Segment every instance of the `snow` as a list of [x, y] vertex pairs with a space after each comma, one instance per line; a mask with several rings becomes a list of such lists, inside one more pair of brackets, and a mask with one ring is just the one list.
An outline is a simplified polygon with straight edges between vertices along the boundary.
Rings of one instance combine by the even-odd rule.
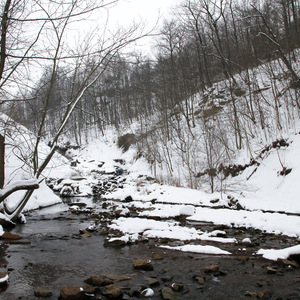
[[[298, 183], [300, 176], [300, 161], [299, 157], [300, 141], [300, 135], [292, 133], [287, 138], [290, 144], [289, 147], [278, 150], [272, 150], [268, 157], [263, 160], [263, 166], [260, 166], [247, 183], [247, 189], [243, 190], [243, 195], [233, 194], [239, 196], [240, 204], [249, 209], [258, 210], [256, 209], [278, 211], [294, 213], [300, 213], [300, 198], [298, 190]], [[279, 176], [278, 173], [282, 168], [280, 160], [286, 168], [292, 168], [291, 173], [286, 176]], [[252, 170], [250, 170], [239, 176], [239, 180], [244, 180], [246, 183], [246, 178]], [[300, 132], [299, 121], [297, 127]]]
[[186, 245], [182, 246], [178, 246], [174, 247], [166, 246], [161, 246], [161, 248], [169, 249], [174, 250], [186, 252], [190, 252], [197, 253], [205, 254], [224, 255], [230, 255], [231, 253], [227, 251], [225, 251], [219, 248], [218, 247], [205, 245], [206, 246], [198, 245]]
[[279, 259], [288, 259], [290, 255], [294, 255], [296, 254], [300, 255], [300, 245], [295, 245], [297, 246], [294, 246], [282, 249], [272, 249], [264, 250], [266, 249], [261, 249], [258, 251], [257, 252], [258, 255], [262, 255], [264, 258], [275, 261]]
[[2, 284], [6, 282], [7, 282], [9, 277], [8, 278], [8, 274], [7, 274], [2, 278], [0, 278], [0, 283], [2, 283]]
[[190, 228], [182, 226], [177, 222], [171, 221], [166, 221], [164, 222], [155, 220], [138, 218], [128, 218], [123, 217], [112, 221], [112, 223], [109, 227], [112, 229], [117, 229], [124, 233], [129, 234], [143, 234], [144, 237], [151, 238], [164, 238], [182, 240], [182, 241], [189, 240], [207, 240], [226, 243], [236, 243], [236, 239], [230, 238], [220, 238], [210, 234], [194, 228]]
[[[112, 237], [110, 241], [117, 239], [127, 242], [136, 241], [141, 235], [146, 238], [157, 238], [184, 241], [189, 241], [187, 245], [172, 247], [163, 246], [169, 249], [190, 252], [221, 255], [230, 253], [217, 247], [205, 245], [193, 245], [194, 241], [210, 241], [220, 243], [237, 243], [236, 239], [226, 237], [226, 232], [218, 230], [207, 232], [184, 225], [169, 219], [184, 216], [188, 222], [209, 222], [222, 225], [260, 229], [265, 232], [288, 235], [296, 238], [300, 236], [300, 205], [297, 181], [300, 177], [300, 159], [296, 152], [300, 147], [300, 135], [290, 134], [287, 138], [291, 146], [277, 150], [272, 150], [263, 160], [255, 173], [247, 180], [254, 168], [247, 170], [239, 176], [228, 181], [243, 182], [242, 194], [234, 191], [230, 193], [244, 209], [238, 210], [228, 207], [229, 200], [226, 194], [217, 192], [213, 193], [182, 187], [169, 186], [146, 180], [146, 176], [151, 176], [151, 170], [145, 159], [136, 159], [136, 150], [133, 146], [124, 154], [116, 145], [116, 134], [109, 130], [103, 139], [95, 140], [78, 150], [70, 150], [70, 155], [79, 163], [72, 167], [61, 158], [56, 156], [51, 167], [47, 168], [47, 175], [65, 179], [60, 182], [61, 187], [68, 187], [71, 183], [76, 185], [80, 192], [77, 196], [92, 195], [91, 186], [96, 180], [91, 171], [97, 165], [99, 171], [109, 173], [115, 170], [115, 160], [124, 160], [124, 165], [120, 166], [128, 171], [123, 189], [117, 189], [104, 196], [108, 199], [118, 199], [122, 201], [117, 209], [122, 210], [121, 217], [112, 221], [110, 228], [121, 231], [124, 236], [116, 238]], [[33, 195], [24, 210], [35, 209], [61, 202], [61, 199], [50, 190], [43, 181]], [[261, 250], [256, 253], [268, 258], [285, 257], [299, 248], [290, 248], [294, 250]], [[7, 202], [8, 209], [14, 207], [23, 192], [19, 191], [10, 196]], [[281, 163], [292, 168], [292, 172], [286, 176], [278, 176], [277, 172], [282, 169]], [[122, 217], [129, 212], [130, 206], [141, 209], [137, 217]], [[127, 196], [131, 196], [133, 201], [129, 203], [122, 202]], [[17, 177], [14, 173], [14, 178], [21, 180], [28, 179], [21, 174]], [[16, 161], [10, 157], [9, 165], [16, 165]], [[241, 241], [247, 243], [252, 242], [248, 237]], [[241, 159], [248, 161], [246, 156]], [[70, 209], [76, 209], [75, 205]]]
[[251, 243], [251, 239], [249, 238], [244, 238], [242, 241], [242, 243]]
[[[40, 187], [34, 191], [27, 204], [24, 209], [24, 211], [27, 211], [36, 209], [53, 205], [59, 203], [61, 203], [61, 199], [56, 195], [53, 192], [45, 183], [44, 180], [40, 185]], [[6, 200], [6, 205], [8, 209], [12, 210], [19, 202], [19, 201], [24, 194], [26, 192], [22, 191], [18, 191], [10, 195]]]
[[[2, 126], [12, 126], [6, 130], [5, 141], [6, 145], [5, 150], [5, 183], [4, 188], [1, 192], [1, 194], [20, 183], [32, 184], [37, 182], [32, 173], [32, 170], [24, 160], [24, 158], [28, 158], [34, 146], [35, 138], [26, 128], [18, 124], [16, 124], [4, 114], [0, 113], [0, 130]], [[60, 203], [61, 199], [53, 193], [53, 191], [42, 181], [39, 188], [35, 190], [33, 194], [24, 209], [26, 211]], [[69, 169], [65, 166], [68, 160], [56, 153], [45, 172], [44, 176], [48, 175], [49, 171], [58, 166], [64, 166], [64, 173]], [[17, 191], [6, 198], [5, 203], [7, 207], [11, 209], [17, 206], [25, 191]], [[46, 156], [49, 151], [49, 148], [45, 143], [41, 142], [39, 148], [40, 157], [41, 161]]]
[[149, 288], [144, 289], [141, 293], [141, 295], [144, 297], [150, 297], [154, 296], [154, 292], [153, 289]]
[[14, 190], [19, 186], [24, 186], [26, 187], [34, 185], [38, 185], [38, 181], [34, 179], [32, 180], [20, 181], [16, 181], [11, 184], [10, 184], [6, 186], [1, 190], [0, 191], [0, 197], [2, 197], [7, 193], [9, 193], [9, 191]]
[[[1, 237], [4, 233], [3, 227], [0, 225], [0, 235]], [[1, 215], [0, 213], [0, 217], [1, 219]]]
[[[155, 174], [144, 157], [137, 159], [139, 151], [134, 145], [125, 153], [115, 145], [119, 133], [108, 127], [103, 138], [94, 138], [80, 149], [71, 150], [67, 153], [77, 164], [71, 167], [68, 160], [56, 154], [51, 163], [44, 173], [45, 177], [63, 179], [53, 188], [75, 195], [74, 190], [70, 189], [70, 183], [77, 191], [76, 196], [92, 196], [92, 185], [98, 183], [99, 173], [113, 173], [116, 169], [116, 165], [127, 171], [123, 188], [116, 189], [104, 195], [105, 199], [115, 201], [116, 210], [122, 210], [121, 217], [112, 220], [109, 228], [122, 232], [124, 236], [116, 238], [127, 242], [134, 241], [141, 236], [147, 238], [176, 240], [187, 245], [173, 247], [169, 246], [163, 247], [174, 250], [210, 254], [231, 254], [217, 247], [198, 245], [192, 243], [204, 241], [223, 243], [238, 243], [236, 239], [226, 237], [226, 232], [215, 230], [208, 232], [188, 224], [201, 224], [206, 222], [211, 224], [258, 229], [268, 233], [287, 235], [299, 242], [300, 232], [300, 196], [299, 192], [300, 164], [300, 122], [297, 118], [292, 126], [287, 124], [284, 132], [272, 132], [273, 136], [262, 138], [262, 133], [250, 141], [252, 150], [251, 156], [248, 150], [244, 149], [237, 153], [236, 163], [248, 163], [252, 155], [260, 165], [253, 165], [236, 177], [229, 177], [223, 182], [224, 186], [220, 192], [208, 193], [209, 187], [203, 183], [198, 189], [189, 189], [186, 179], [188, 172], [177, 152], [173, 149], [176, 145], [168, 144], [174, 169], [174, 181], [180, 186], [170, 186], [160, 182], [167, 182], [165, 168], [159, 165]], [[15, 154], [16, 149], [6, 146], [6, 186], [18, 180], [32, 180], [31, 172]], [[57, 196], [42, 182], [24, 209], [29, 210], [60, 203], [61, 199]], [[290, 254], [300, 253], [300, 245], [282, 249], [261, 249], [256, 253], [268, 259], [287, 258]], [[22, 127], [22, 134], [9, 137], [9, 144], [17, 143], [29, 147], [34, 139], [31, 134]], [[256, 157], [266, 145], [266, 141], [271, 143], [278, 138], [284, 138], [290, 146], [271, 149], [261, 157]], [[13, 209], [24, 192], [18, 191], [5, 200], [8, 207]], [[189, 145], [196, 152], [200, 152], [195, 138]], [[45, 155], [49, 150], [45, 143], [41, 143], [40, 152]], [[288, 175], [278, 175], [283, 168], [292, 168]], [[194, 167], [202, 161], [200, 156], [189, 164]], [[123, 217], [128, 213], [135, 208], [136, 217]], [[251, 239], [246, 237], [240, 242], [251, 243]], [[162, 180], [146, 180], [148, 175]], [[131, 124], [130, 132], [134, 132], [134, 128], [139, 124]], [[128, 203], [124, 201], [129, 195], [133, 200]], [[261, 85], [264, 85], [265, 76], [261, 75]], [[124, 164], [118, 164], [116, 160], [124, 161]], [[272, 96], [266, 92], [265, 97], [268, 98]], [[193, 132], [199, 136], [202, 132]], [[162, 146], [157, 142], [157, 147]], [[0, 194], [5, 192], [4, 188]]]
[[214, 210], [207, 208], [197, 208], [196, 214], [187, 218], [190, 220], [197, 221], [201, 221], [212, 222], [216, 224], [223, 224], [229, 226], [233, 226], [259, 229], [265, 231], [269, 233], [282, 234], [295, 237], [300, 236], [300, 220], [299, 216], [290, 216], [285, 214], [275, 213], [264, 213], [261, 211], [248, 211], [240, 210], [242, 211], [227, 209], [214, 209]]

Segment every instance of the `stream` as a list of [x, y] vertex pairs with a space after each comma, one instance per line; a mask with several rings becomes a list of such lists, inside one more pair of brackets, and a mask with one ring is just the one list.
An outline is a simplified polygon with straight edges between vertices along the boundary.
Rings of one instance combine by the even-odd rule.
[[[52, 207], [26, 213], [27, 225], [18, 225], [10, 232], [20, 235], [21, 239], [17, 241], [0, 241], [0, 272], [8, 271], [9, 275], [8, 285], [0, 288], [0, 299], [10, 300], [19, 299], [39, 299], [33, 295], [37, 288], [46, 287], [52, 291], [52, 296], [47, 299], [58, 299], [61, 289], [65, 287], [84, 286], [84, 280], [91, 276], [109, 275], [127, 276], [132, 278], [114, 283], [124, 291], [123, 299], [140, 299], [144, 297], [137, 291], [150, 287], [154, 290], [154, 296], [147, 299], [247, 299], [251, 298], [268, 299], [300, 299], [300, 268], [284, 262], [275, 262], [266, 260], [253, 254], [260, 248], [267, 247], [283, 248], [294, 244], [293, 238], [266, 234], [257, 230], [228, 228], [228, 235], [251, 236], [255, 242], [244, 246], [241, 252], [241, 245], [229, 244], [224, 245], [223, 250], [231, 251], [232, 255], [208, 255], [193, 253], [186, 253], [159, 248], [160, 241], [153, 239], [121, 247], [104, 247], [105, 236], [100, 230], [92, 231], [89, 236], [79, 231], [86, 228], [95, 223], [93, 217], [90, 213], [75, 214], [70, 211], [70, 203], [63, 203]], [[137, 259], [152, 259], [153, 270], [148, 271], [133, 269], [133, 261]], [[87, 198], [79, 198], [76, 202], [83, 202], [88, 206], [96, 206], [98, 201]], [[168, 296], [163, 296], [162, 291], [165, 287], [171, 287], [173, 283], [178, 287]], [[204, 268], [217, 264], [219, 270], [210, 272]], [[99, 292], [92, 299], [108, 299]], [[153, 253], [162, 253], [162, 259], [153, 259]], [[214, 224], [203, 224], [203, 226], [215, 228]], [[200, 242], [206, 244], [205, 240]]]

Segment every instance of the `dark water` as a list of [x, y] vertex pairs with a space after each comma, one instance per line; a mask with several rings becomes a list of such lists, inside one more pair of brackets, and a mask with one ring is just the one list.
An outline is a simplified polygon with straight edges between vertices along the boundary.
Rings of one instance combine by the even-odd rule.
[[[80, 237], [79, 229], [84, 229], [94, 223], [88, 215], [75, 215], [69, 212], [68, 205], [64, 204], [58, 206], [27, 214], [27, 225], [18, 225], [11, 232], [21, 235], [22, 241], [29, 242], [24, 244], [0, 244], [0, 271], [9, 270], [9, 283], [6, 289], [0, 292], [0, 299], [34, 299], [34, 289], [41, 287], [50, 288], [53, 292], [51, 299], [57, 299], [61, 288], [69, 286], [83, 286], [85, 279], [92, 275], [108, 274], [132, 276], [132, 280], [117, 283], [125, 292], [130, 290], [133, 286], [142, 285], [146, 287], [145, 275], [157, 278], [160, 285], [154, 288], [155, 294], [151, 299], [161, 299], [161, 288], [175, 282], [184, 284], [184, 290], [176, 293], [178, 299], [249, 299], [245, 294], [249, 291], [257, 293], [269, 289], [272, 293], [272, 299], [300, 299], [300, 269], [289, 270], [277, 264], [252, 255], [256, 249], [249, 249], [242, 254], [249, 257], [245, 260], [239, 258], [238, 245], [226, 245], [234, 255], [228, 256], [219, 256], [184, 253], [173, 251], [166, 251], [157, 247], [157, 241], [152, 240], [145, 244], [141, 243], [120, 248], [110, 248], [104, 247], [104, 237], [97, 232], [93, 233], [91, 237]], [[154, 271], [146, 272], [133, 270], [133, 259], [151, 259], [151, 254], [155, 251], [164, 252], [164, 259], [159, 261], [153, 261]], [[222, 272], [216, 276], [208, 276], [204, 285], [200, 285], [194, 278], [198, 276], [207, 276], [203, 271], [205, 267], [212, 264], [218, 264]], [[266, 267], [276, 267], [276, 274], [267, 274]], [[267, 238], [269, 244], [275, 243], [276, 239], [273, 237]]]

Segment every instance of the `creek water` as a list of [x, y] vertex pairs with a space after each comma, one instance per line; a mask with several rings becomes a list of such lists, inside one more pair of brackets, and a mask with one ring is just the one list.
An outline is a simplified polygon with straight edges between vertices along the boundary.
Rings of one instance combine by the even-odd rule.
[[[177, 294], [177, 299], [248, 299], [247, 292], [251, 291], [257, 293], [269, 289], [275, 299], [300, 299], [300, 273], [299, 268], [290, 270], [277, 264], [252, 255], [253, 249], [249, 252], [245, 251], [242, 258], [237, 254], [237, 246], [231, 245], [232, 256], [220, 256], [185, 253], [157, 248], [157, 241], [151, 240], [146, 243], [140, 243], [119, 248], [104, 247], [104, 238], [99, 232], [93, 232], [90, 237], [84, 237], [79, 234], [80, 229], [85, 229], [94, 223], [90, 215], [82, 214], [72, 214], [69, 209], [69, 205], [65, 203], [36, 211], [27, 213], [27, 225], [18, 225], [10, 232], [19, 234], [22, 238], [19, 243], [0, 244], [0, 271], [9, 271], [9, 283], [7, 287], [0, 290], [0, 299], [10, 300], [19, 299], [37, 299], [34, 295], [34, 290], [41, 287], [52, 289], [53, 295], [50, 299], [58, 299], [60, 291], [63, 287], [84, 285], [84, 280], [92, 275], [110, 274], [132, 276], [131, 280], [116, 283], [129, 293], [133, 286], [141, 285], [147, 287], [146, 277], [155, 277], [160, 284], [154, 288], [155, 296], [150, 299], [161, 299], [161, 289], [174, 283], [184, 284], [184, 290]], [[164, 251], [164, 260], [154, 261], [154, 272], [138, 271], [133, 269], [133, 259], [151, 259], [151, 254], [156, 251]], [[218, 264], [222, 271], [218, 276], [213, 276], [202, 273], [205, 267], [214, 264]], [[92, 199], [76, 199], [80, 202], [84, 201], [89, 206], [98, 205]], [[270, 245], [281, 242], [273, 237], [264, 237]], [[266, 270], [266, 266], [273, 266], [277, 270], [275, 274], [269, 275]], [[198, 276], [203, 276], [206, 284], [200, 284], [194, 279]], [[126, 299], [138, 299], [129, 295]]]

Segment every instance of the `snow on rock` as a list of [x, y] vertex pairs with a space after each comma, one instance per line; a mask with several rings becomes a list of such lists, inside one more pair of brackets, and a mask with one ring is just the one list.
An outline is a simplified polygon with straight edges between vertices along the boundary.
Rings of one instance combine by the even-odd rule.
[[195, 212], [195, 207], [191, 205], [186, 205], [182, 207], [179, 212], [180, 215], [185, 215], [190, 216], [194, 214]]
[[5, 285], [7, 282], [9, 277], [7, 273], [5, 272], [0, 272], [0, 285]]
[[[0, 236], [2, 236], [4, 233], [3, 227], [0, 225]], [[1, 219], [1, 216], [0, 216], [0, 219]], [[1, 214], [2, 215], [2, 214]]]
[[[186, 188], [163, 185], [156, 183], [151, 182], [150, 184], [146, 184], [142, 189], [141, 186], [134, 183], [135, 178], [131, 174], [131, 180], [126, 180], [132, 183], [131, 184], [126, 185], [124, 189], [113, 192], [106, 196], [110, 199], [124, 199], [126, 196], [131, 195], [133, 199], [144, 201], [150, 201], [154, 199], [158, 202], [174, 204], [195, 205], [206, 205], [215, 206], [210, 201], [214, 199], [219, 199], [218, 205], [227, 204], [227, 200], [221, 200], [221, 194], [216, 192], [217, 193], [210, 194], [200, 190], [190, 189]], [[191, 206], [189, 209], [191, 210]]]
[[151, 238], [166, 238], [176, 240], [208, 240], [223, 243], [236, 243], [236, 239], [231, 238], [212, 237], [209, 233], [203, 232], [192, 227], [187, 227], [181, 226], [178, 222], [170, 221], [162, 221], [146, 219], [136, 218], [126, 218], [122, 217], [116, 220], [113, 220], [111, 225], [108, 226], [112, 229], [120, 231], [124, 233], [131, 234], [143, 234], [144, 237]]
[[267, 259], [277, 261], [275, 260], [282, 259], [287, 259], [290, 255], [294, 255], [296, 254], [300, 255], [300, 245], [295, 245], [297, 246], [294, 246], [282, 249], [277, 250], [273, 249], [268, 249], [270, 250], [265, 249], [261, 249], [257, 251], [257, 254], [262, 256]]
[[154, 296], [154, 292], [153, 289], [149, 288], [144, 289], [141, 293], [141, 296], [146, 297], [152, 297]]
[[206, 246], [200, 245], [185, 245], [181, 246], [177, 246], [175, 247], [167, 246], [159, 246], [162, 248], [173, 250], [177, 250], [185, 252], [189, 252], [205, 254], [224, 255], [230, 255], [231, 253], [214, 246], [204, 245]]
[[242, 243], [246, 243], [249, 244], [247, 243], [251, 244], [251, 239], [249, 238], [244, 238], [242, 241]]

